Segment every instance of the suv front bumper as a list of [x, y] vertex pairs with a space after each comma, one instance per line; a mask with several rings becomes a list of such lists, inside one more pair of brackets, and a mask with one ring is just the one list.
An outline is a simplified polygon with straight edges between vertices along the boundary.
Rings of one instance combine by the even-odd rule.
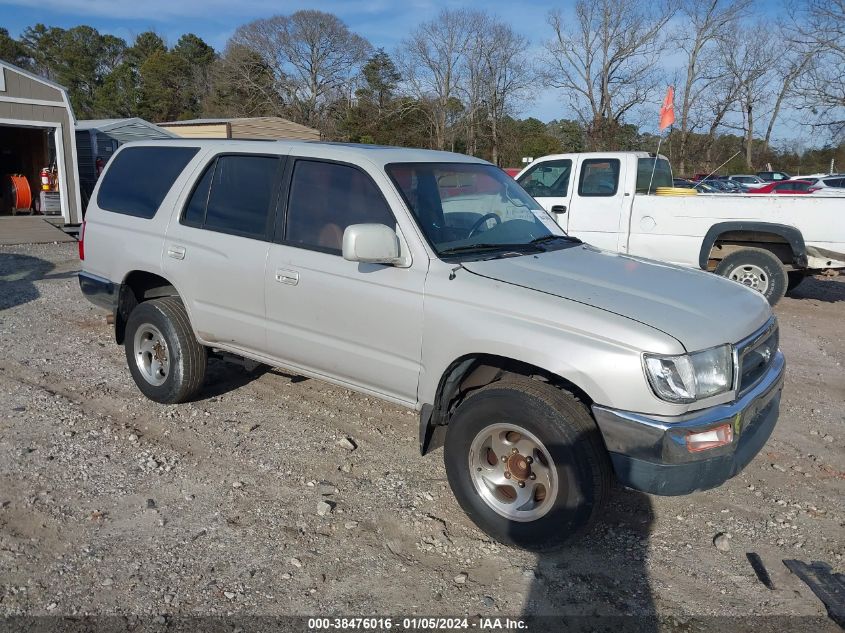
[[[648, 493], [662, 495], [681, 495], [718, 486], [741, 471], [762, 448], [772, 432], [778, 417], [785, 365], [783, 354], [778, 351], [765, 374], [756, 385], [736, 401], [675, 417], [650, 416], [593, 405], [593, 412], [607, 447], [617, 477], [623, 485]], [[727, 445], [699, 452], [688, 452], [686, 435], [711, 429], [726, 423], [733, 425], [733, 441]]]

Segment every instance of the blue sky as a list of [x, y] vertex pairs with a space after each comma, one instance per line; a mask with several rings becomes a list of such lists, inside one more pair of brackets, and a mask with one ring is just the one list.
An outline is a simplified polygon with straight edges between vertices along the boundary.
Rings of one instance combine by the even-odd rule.
[[[218, 50], [222, 50], [227, 40], [237, 26], [257, 18], [288, 13], [304, 8], [315, 8], [336, 14], [353, 30], [367, 38], [375, 47], [383, 47], [390, 53], [416, 25], [435, 16], [440, 9], [466, 7], [486, 10], [506, 20], [529, 40], [531, 51], [539, 54], [552, 32], [545, 19], [551, 9], [570, 11], [574, 0], [534, 0], [525, 3], [503, 0], [325, 0], [317, 6], [307, 3], [278, 0], [0, 0], [0, 24], [16, 37], [27, 26], [40, 22], [66, 28], [84, 23], [131, 41], [139, 32], [154, 30], [171, 45], [185, 32], [195, 32]], [[522, 109], [521, 116], [534, 116], [545, 121], [573, 116], [561, 91], [549, 89], [538, 91], [536, 98]], [[787, 112], [775, 130], [780, 139], [800, 139], [804, 132]], [[678, 60], [666, 58], [666, 75], [670, 74]], [[656, 125], [662, 94], [655, 98], [654, 119]], [[758, 0], [767, 4], [778, 0]]]

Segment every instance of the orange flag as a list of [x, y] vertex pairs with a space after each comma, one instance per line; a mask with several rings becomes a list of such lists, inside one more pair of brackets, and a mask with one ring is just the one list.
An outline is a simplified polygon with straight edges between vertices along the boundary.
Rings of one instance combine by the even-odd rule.
[[661, 131], [673, 124], [675, 120], [674, 111], [674, 90], [673, 86], [669, 86], [660, 111], [659, 128]]

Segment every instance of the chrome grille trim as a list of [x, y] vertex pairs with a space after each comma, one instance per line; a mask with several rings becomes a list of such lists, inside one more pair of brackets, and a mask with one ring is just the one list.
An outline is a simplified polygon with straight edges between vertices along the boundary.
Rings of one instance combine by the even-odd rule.
[[[734, 391], [738, 397], [742, 396], [755, 386], [763, 376], [773, 360], [774, 354], [765, 367], [760, 371], [760, 375], [749, 384], [742, 384], [743, 362], [746, 356], [760, 345], [767, 342], [772, 335], [779, 336], [778, 326], [776, 318], [773, 315], [768, 322], [748, 337], [735, 344], [733, 349], [734, 365], [734, 383], [733, 387]], [[775, 353], [779, 347], [779, 340], [778, 346], [775, 350]]]

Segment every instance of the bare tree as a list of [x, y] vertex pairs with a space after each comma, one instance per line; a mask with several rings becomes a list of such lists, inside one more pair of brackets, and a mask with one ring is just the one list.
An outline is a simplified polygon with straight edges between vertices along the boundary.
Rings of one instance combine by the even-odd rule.
[[306, 124], [319, 127], [323, 122], [323, 110], [327, 103], [339, 94], [349, 94], [349, 83], [358, 72], [372, 48], [365, 39], [350, 31], [343, 21], [331, 14], [313, 10], [301, 10], [289, 16], [276, 16], [257, 20], [238, 28], [230, 41], [259, 54], [266, 65], [272, 69], [284, 101], [292, 108], [296, 118]]
[[399, 68], [405, 80], [407, 90], [413, 97], [429, 105], [424, 111], [428, 114], [434, 137], [434, 144], [437, 149], [446, 149], [449, 122], [456, 112], [456, 100], [465, 81], [466, 67], [466, 55], [472, 31], [472, 12], [464, 10], [442, 10], [436, 18], [420, 25], [402, 45], [397, 55]]
[[547, 76], [547, 84], [567, 91], [573, 108], [585, 126], [594, 148], [607, 143], [607, 132], [618, 128], [626, 113], [652, 98], [657, 84], [655, 61], [663, 46], [662, 31], [675, 11], [669, 1], [645, 3], [635, 0], [577, 0], [574, 25], [558, 11], [551, 12], [548, 19], [555, 35], [547, 45], [548, 59], [551, 69]]
[[750, 6], [752, 0], [681, 0], [679, 9], [685, 23], [675, 31], [672, 38], [684, 55], [685, 68], [679, 93], [679, 123], [678, 127], [679, 145], [677, 165], [679, 173], [685, 173], [690, 135], [704, 123], [710, 113], [703, 100], [712, 93], [714, 84], [726, 81], [727, 70], [717, 62], [718, 45]]
[[835, 142], [841, 142], [845, 137], [845, 16], [845, 0], [804, 0], [794, 13], [791, 28], [791, 39], [808, 51], [810, 58], [806, 71], [800, 74], [796, 80], [796, 92], [801, 100], [800, 107], [812, 115], [812, 123], [816, 126], [826, 128]]
[[490, 25], [489, 32], [485, 34], [488, 44], [482, 51], [482, 92], [485, 112], [490, 128], [491, 161], [495, 164], [499, 164], [499, 152], [501, 136], [501, 122], [506, 114], [516, 114], [517, 104], [526, 102], [530, 96], [529, 89], [534, 80], [534, 74], [526, 56], [527, 39], [516, 32], [508, 25], [502, 22], [496, 22]]
[[759, 24], [745, 28], [735, 27], [720, 45], [721, 59], [737, 88], [735, 105], [739, 108], [742, 124], [746, 166], [753, 168], [753, 150], [754, 132], [759, 108], [764, 108], [772, 96], [771, 89], [770, 75], [776, 59], [773, 37], [766, 29], [766, 25]]

